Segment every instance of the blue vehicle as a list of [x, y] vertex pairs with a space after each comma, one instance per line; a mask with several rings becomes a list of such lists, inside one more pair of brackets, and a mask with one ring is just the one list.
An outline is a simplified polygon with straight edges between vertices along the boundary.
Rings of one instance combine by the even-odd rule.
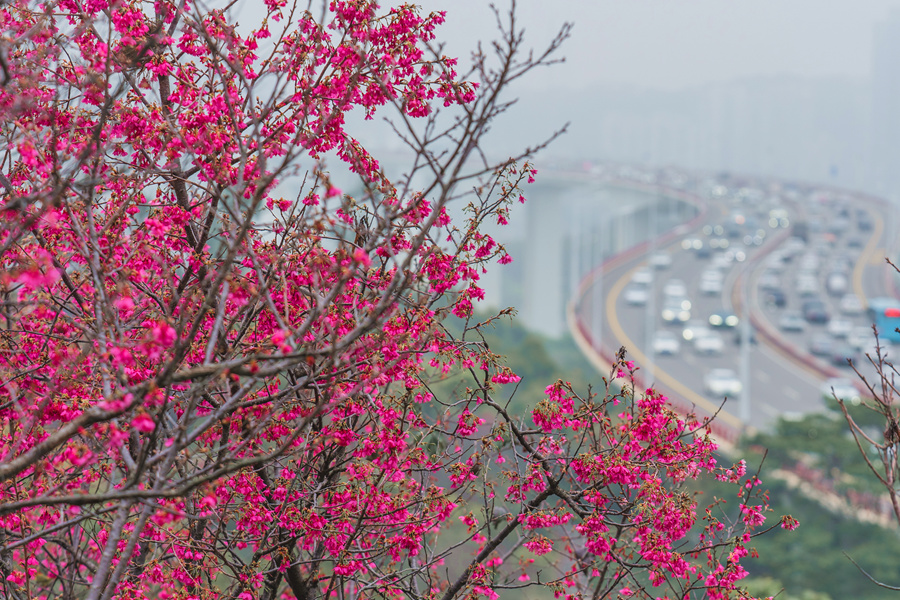
[[883, 297], [868, 300], [868, 313], [869, 318], [875, 325], [880, 339], [887, 340], [893, 343], [900, 343], [900, 332], [897, 331], [900, 326], [900, 300]]

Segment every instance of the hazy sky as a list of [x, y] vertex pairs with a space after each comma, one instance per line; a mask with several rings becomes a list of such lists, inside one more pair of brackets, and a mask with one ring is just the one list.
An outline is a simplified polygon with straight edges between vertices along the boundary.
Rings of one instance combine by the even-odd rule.
[[[594, 84], [622, 83], [669, 89], [759, 75], [787, 75], [868, 77], [871, 66], [872, 35], [876, 24], [900, 7], [900, 0], [555, 0], [519, 0], [519, 10], [526, 37], [539, 47], [566, 21], [574, 22], [573, 36], [562, 50], [568, 62], [547, 72], [539, 83], [578, 89]], [[449, 42], [448, 51], [465, 55], [478, 38], [489, 39], [494, 30], [486, 0], [418, 0], [427, 10], [446, 10], [448, 19], [439, 37]], [[497, 0], [500, 7], [509, 6], [504, 0]]]

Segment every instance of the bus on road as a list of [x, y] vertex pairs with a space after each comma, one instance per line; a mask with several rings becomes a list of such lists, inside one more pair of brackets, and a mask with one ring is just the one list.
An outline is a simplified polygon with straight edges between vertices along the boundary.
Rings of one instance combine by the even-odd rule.
[[892, 298], [883, 297], [868, 300], [868, 315], [871, 322], [875, 324], [880, 339], [887, 340], [893, 343], [900, 343], [900, 332], [897, 331], [900, 326], [900, 300]]

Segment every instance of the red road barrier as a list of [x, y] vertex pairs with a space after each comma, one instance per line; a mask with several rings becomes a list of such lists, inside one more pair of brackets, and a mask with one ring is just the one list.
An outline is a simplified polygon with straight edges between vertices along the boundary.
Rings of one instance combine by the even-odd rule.
[[[709, 208], [707, 203], [700, 197], [683, 191], [643, 184], [634, 184], [624, 181], [616, 181], [612, 184], [628, 188], [666, 196], [692, 204], [698, 208], [698, 214], [690, 220], [674, 227], [655, 239], [642, 242], [606, 259], [588, 272], [579, 285], [578, 305], [585, 292], [593, 285], [593, 280], [604, 273], [646, 253], [651, 244], [665, 245], [687, 232], [694, 230], [705, 220]], [[682, 416], [695, 415], [701, 422], [706, 421], [711, 432], [717, 439], [731, 443], [736, 442], [741, 432], [736, 428], [715, 419], [714, 415], [681, 398], [670, 398], [667, 403], [673, 410]], [[592, 334], [584, 322], [580, 313], [575, 310], [575, 325], [577, 333], [604, 362], [611, 365], [615, 363], [615, 355], [618, 349], [609, 349], [595, 343]], [[640, 374], [635, 374], [633, 381], [635, 390], [647, 389]]]

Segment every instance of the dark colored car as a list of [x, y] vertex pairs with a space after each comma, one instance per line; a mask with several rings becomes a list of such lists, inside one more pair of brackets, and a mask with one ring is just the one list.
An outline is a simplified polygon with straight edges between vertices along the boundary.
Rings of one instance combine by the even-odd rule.
[[820, 300], [808, 300], [803, 303], [802, 308], [803, 317], [807, 322], [812, 323], [824, 324], [828, 322], [830, 317], [825, 304]]
[[739, 318], [735, 314], [728, 312], [724, 312], [720, 313], [711, 314], [708, 320], [711, 327], [718, 328], [733, 328], [737, 326], [739, 322]]
[[831, 356], [831, 363], [836, 366], [845, 367], [849, 367], [848, 360], [856, 361], [858, 353], [853, 347], [846, 343], [842, 343], [834, 347]]
[[780, 308], [786, 307], [787, 302], [787, 297], [785, 292], [780, 289], [770, 289], [765, 296], [765, 302], [770, 305]]
[[[742, 335], [743, 327], [735, 327], [734, 344], [740, 345], [742, 340]], [[750, 344], [757, 344], [757, 339], [755, 334], [755, 330], [751, 328], [750, 331], [749, 340]]]

